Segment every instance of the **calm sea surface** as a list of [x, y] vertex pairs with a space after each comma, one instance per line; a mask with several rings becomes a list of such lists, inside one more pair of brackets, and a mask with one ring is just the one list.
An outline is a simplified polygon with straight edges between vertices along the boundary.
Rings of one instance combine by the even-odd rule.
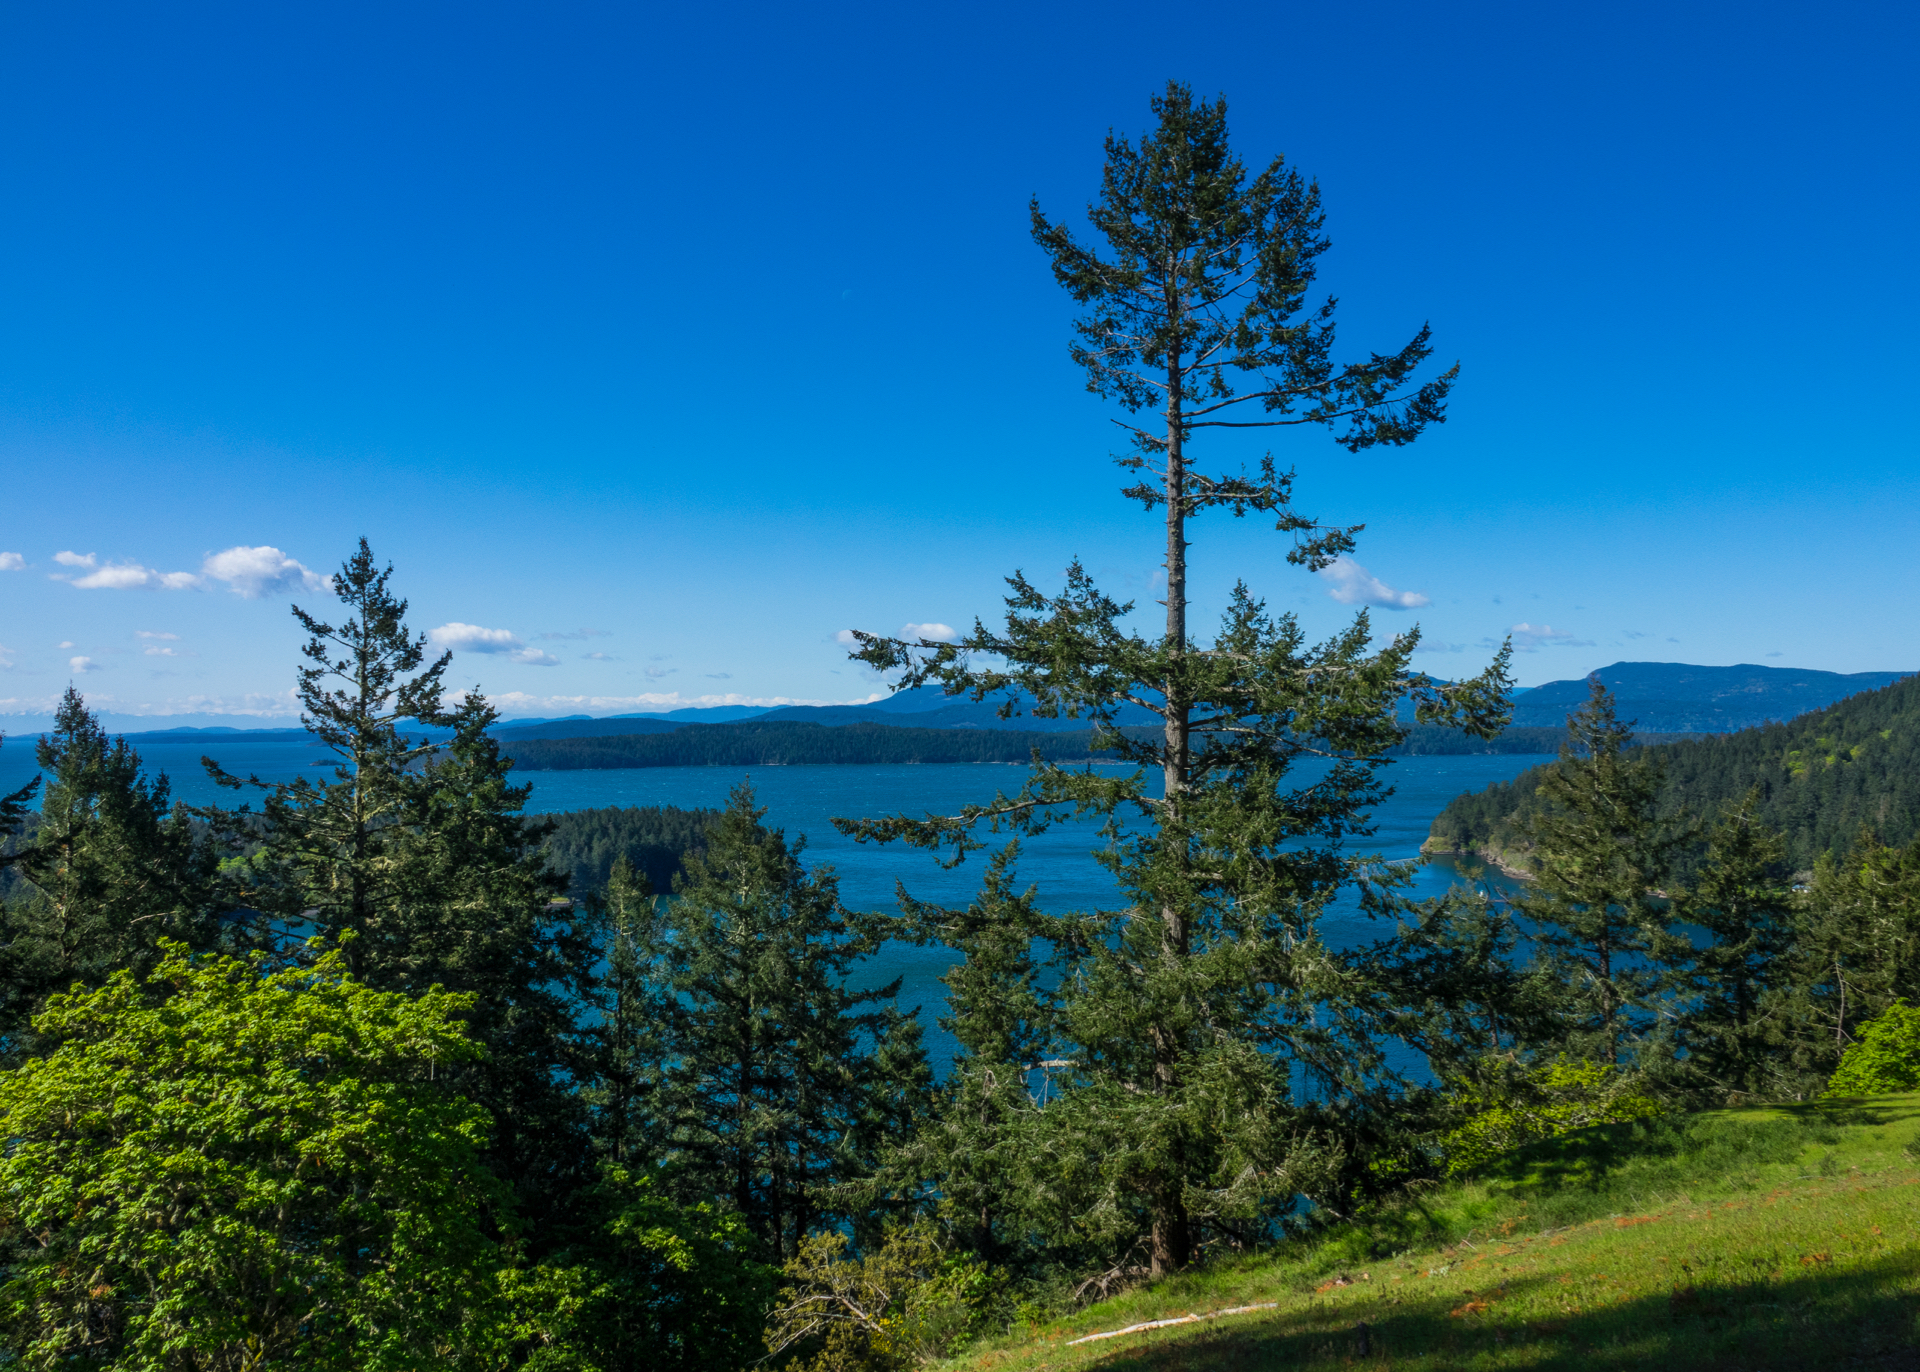
[[[739, 781], [750, 780], [769, 824], [808, 838], [808, 861], [833, 865], [845, 903], [864, 908], [893, 908], [896, 881], [920, 898], [960, 906], [977, 890], [982, 864], [976, 859], [944, 872], [926, 852], [853, 843], [832, 828], [829, 818], [948, 812], [1020, 785], [1025, 767], [986, 765], [782, 766], [752, 768], [661, 768], [523, 773], [534, 788], [530, 809], [543, 812], [613, 806], [719, 807]], [[1547, 758], [1531, 755], [1399, 758], [1386, 771], [1395, 792], [1373, 816], [1377, 832], [1365, 848], [1390, 859], [1413, 859], [1436, 813], [1454, 796], [1508, 779]], [[326, 774], [315, 744], [219, 739], [144, 739], [129, 736], [150, 770], [168, 773], [177, 798], [196, 804], [235, 804], [236, 794], [213, 787], [198, 763], [208, 753], [232, 773], [275, 781]], [[1066, 824], [1023, 842], [1020, 875], [1037, 887], [1042, 909], [1065, 910], [1118, 904], [1111, 880], [1089, 855], [1095, 843], [1091, 825]], [[863, 986], [902, 978], [902, 1005], [920, 1007], [936, 1063], [944, 1069], [950, 1046], [932, 1021], [944, 1009], [944, 989], [937, 979], [953, 959], [941, 950], [891, 945], [867, 965]], [[31, 739], [14, 738], [0, 748], [0, 793], [10, 792], [35, 774]], [[1367, 937], [1373, 926], [1350, 903], [1330, 913], [1325, 932], [1335, 943]], [[1414, 896], [1438, 895], [1458, 878], [1452, 865], [1436, 860], [1417, 869]]]

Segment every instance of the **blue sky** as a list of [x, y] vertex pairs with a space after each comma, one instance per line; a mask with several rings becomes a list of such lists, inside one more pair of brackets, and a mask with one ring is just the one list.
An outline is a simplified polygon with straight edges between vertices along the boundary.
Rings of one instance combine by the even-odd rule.
[[[1344, 351], [1393, 347], [1430, 319], [1441, 358], [1464, 364], [1449, 423], [1407, 450], [1351, 457], [1315, 431], [1275, 441], [1307, 513], [1369, 527], [1344, 581], [1291, 570], [1270, 530], [1221, 517], [1195, 531], [1196, 609], [1216, 613], [1236, 575], [1322, 633], [1372, 598], [1378, 627], [1423, 626], [1429, 671], [1468, 673], [1511, 631], [1523, 684], [1574, 676], [1618, 658], [1866, 670], [1920, 667], [1916, 406], [1916, 11], [1910, 6], [961, 5], [114, 7], [69, 2], [0, 8], [0, 728], [39, 717], [70, 680], [113, 713], [284, 713], [300, 639], [288, 613], [365, 533], [428, 628], [459, 649], [453, 674], [521, 714], [612, 713], [706, 701], [859, 700], [876, 688], [834, 636], [990, 615], [1013, 567], [1049, 582], [1077, 554], [1118, 593], [1151, 600], [1159, 539], [1150, 517], [1117, 498], [1116, 432], [1065, 356], [1071, 307], [1025, 232], [1028, 195], [1067, 215], [1093, 195], [1107, 128], [1138, 131], [1169, 76], [1228, 97], [1236, 142], [1250, 162], [1278, 152], [1321, 183], [1333, 241], [1322, 283], [1342, 299]], [[1267, 444], [1211, 440], [1206, 460], [1231, 468]]]

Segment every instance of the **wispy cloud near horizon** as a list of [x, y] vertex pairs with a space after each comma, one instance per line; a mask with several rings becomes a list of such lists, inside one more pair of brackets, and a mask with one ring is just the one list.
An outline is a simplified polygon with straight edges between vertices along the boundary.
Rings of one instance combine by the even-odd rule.
[[1512, 626], [1509, 632], [1515, 651], [1532, 652], [1544, 647], [1595, 647], [1594, 640], [1577, 638], [1572, 632], [1555, 629], [1548, 624], [1534, 625], [1523, 622]]

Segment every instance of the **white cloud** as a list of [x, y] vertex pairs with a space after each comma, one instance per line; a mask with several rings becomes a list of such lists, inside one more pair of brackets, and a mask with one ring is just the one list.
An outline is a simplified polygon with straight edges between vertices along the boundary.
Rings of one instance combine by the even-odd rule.
[[834, 640], [837, 644], [850, 648], [857, 648], [860, 644], [853, 631], [848, 628], [835, 632]]
[[609, 662], [618, 660], [611, 655], [603, 652], [594, 652], [582, 655], [582, 660], [598, 661]]
[[56, 645], [60, 650], [68, 649], [75, 646], [74, 642], [69, 640], [64, 640]]
[[102, 565], [95, 553], [81, 554], [64, 550], [54, 555], [54, 561], [83, 575], [54, 575], [54, 579], [65, 580], [80, 589], [147, 589], [170, 590], [202, 589], [214, 582], [223, 582], [238, 595], [250, 599], [293, 590], [328, 591], [332, 586], [332, 579], [315, 573], [277, 549], [265, 546], [238, 546], [204, 557], [200, 573], [160, 571], [130, 560]]
[[678, 672], [678, 668], [646, 668], [645, 675], [650, 679], [657, 680]]
[[162, 572], [131, 561], [101, 565], [95, 554], [79, 554], [66, 549], [55, 554], [54, 561], [84, 575], [51, 574], [53, 579], [68, 581], [77, 588], [118, 590], [138, 588], [176, 590], [193, 588], [199, 584], [199, 577], [187, 572]]
[[1570, 631], [1557, 630], [1546, 624], [1536, 626], [1523, 622], [1512, 626], [1510, 633], [1516, 651], [1531, 652], [1543, 647], [1554, 646], [1586, 647], [1594, 645], [1594, 641], [1577, 639]]
[[926, 640], [950, 643], [957, 642], [960, 636], [957, 631], [950, 626], [940, 622], [918, 623], [909, 623], [904, 625], [902, 629], [903, 637], [910, 640]]
[[522, 640], [509, 630], [486, 628], [457, 621], [453, 621], [429, 631], [428, 638], [437, 647], [447, 650], [481, 653], [505, 653], [524, 647]]
[[69, 659], [69, 666], [71, 671], [76, 674], [84, 674], [104, 669], [96, 663], [88, 656], [74, 656]]
[[141, 630], [136, 632], [135, 636], [142, 639], [168, 641], [178, 641], [180, 636], [174, 633], [166, 632]]
[[198, 656], [198, 654], [188, 651], [165, 646], [148, 646], [143, 651], [145, 655], [151, 656], [177, 658]]
[[1335, 601], [1344, 604], [1363, 604], [1392, 609], [1409, 609], [1430, 605], [1430, 598], [1421, 593], [1397, 591], [1375, 577], [1363, 566], [1342, 554], [1318, 573], [1332, 584], [1329, 594]]
[[181, 590], [195, 588], [200, 582], [194, 574], [185, 572], [162, 572], [134, 563], [117, 563], [100, 567], [84, 576], [73, 578], [71, 584], [80, 589], [150, 589]]
[[1422, 639], [1414, 651], [1421, 654], [1442, 653], [1458, 653], [1466, 650], [1467, 644], [1454, 644], [1439, 640]]
[[277, 593], [288, 593], [298, 590], [329, 593], [333, 587], [332, 577], [313, 572], [275, 547], [239, 545], [206, 557], [203, 562], [202, 577], [227, 583], [230, 589], [244, 598], [254, 599]]
[[520, 638], [509, 630], [491, 628], [454, 621], [429, 631], [428, 638], [436, 646], [444, 650], [486, 654], [505, 654], [510, 660], [531, 665], [547, 666], [558, 665], [560, 658], [538, 649], [526, 646]]
[[0, 571], [23, 570], [27, 565], [23, 556], [16, 552], [8, 552], [0, 551]]
[[0, 670], [12, 669], [14, 663], [14, 658], [12, 652], [4, 644], [0, 644]]

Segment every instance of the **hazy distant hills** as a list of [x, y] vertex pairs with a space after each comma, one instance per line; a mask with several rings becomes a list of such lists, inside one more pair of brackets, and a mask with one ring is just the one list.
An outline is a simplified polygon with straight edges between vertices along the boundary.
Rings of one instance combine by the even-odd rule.
[[[1749, 665], [1712, 667], [1683, 664], [1619, 662], [1595, 672], [1614, 694], [1619, 718], [1636, 722], [1642, 732], [1675, 733], [1727, 733], [1766, 723], [1786, 721], [1806, 712], [1825, 708], [1862, 691], [1878, 690], [1913, 674], [1905, 671], [1868, 672], [1851, 674]], [[1589, 695], [1586, 679], [1551, 682], [1515, 698], [1514, 727], [1563, 727], [1568, 714], [1579, 708]]]
[[[1709, 667], [1686, 664], [1620, 662], [1596, 672], [1615, 693], [1621, 719], [1636, 721], [1642, 734], [1725, 733], [1822, 709], [1858, 692], [1879, 689], [1911, 674], [1896, 671], [1847, 674], [1752, 665]], [[1022, 710], [1006, 721], [998, 717], [1000, 702], [947, 697], [936, 687], [923, 687], [864, 705], [794, 706], [765, 709], [745, 706], [691, 707], [664, 713], [503, 721], [495, 733], [504, 742], [669, 734], [691, 724], [780, 723], [834, 726], [889, 725], [924, 730], [1000, 730], [1047, 733], [1083, 733], [1086, 720], [1038, 718]], [[1559, 730], [1587, 696], [1586, 680], [1573, 678], [1526, 691], [1516, 696], [1512, 738], [1486, 751], [1514, 751], [1526, 730]], [[299, 728], [242, 729], [200, 721], [219, 717], [192, 716], [195, 727], [185, 727], [186, 717], [156, 729], [163, 719], [108, 715], [102, 721], [111, 732], [208, 736], [243, 734], [256, 741], [303, 737]], [[6, 734], [29, 737], [47, 728], [50, 720], [0, 721]], [[1411, 751], [1458, 751], [1455, 746], [1424, 729]], [[1125, 726], [1149, 726], [1157, 721], [1147, 710], [1130, 706], [1116, 721]], [[1527, 749], [1548, 747], [1543, 734], [1526, 742]]]

